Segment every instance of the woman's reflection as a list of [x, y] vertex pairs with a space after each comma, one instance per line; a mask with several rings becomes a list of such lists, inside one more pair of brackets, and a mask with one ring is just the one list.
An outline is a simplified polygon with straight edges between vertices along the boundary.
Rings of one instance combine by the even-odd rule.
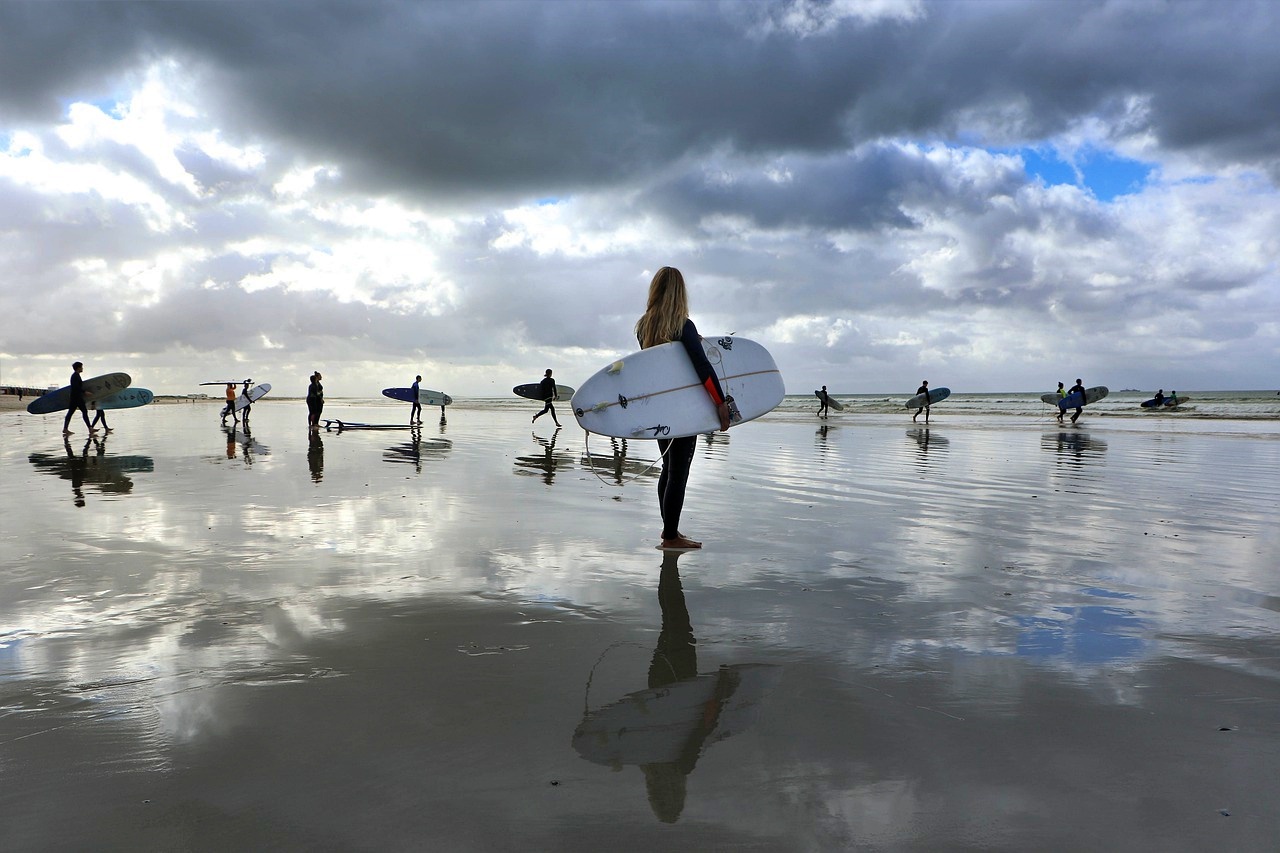
[[311, 430], [309, 434], [307, 457], [308, 464], [312, 481], [317, 483], [321, 481], [323, 476], [324, 456], [323, 442], [318, 430]]
[[[649, 802], [656, 817], [667, 824], [678, 821], [686, 801], [686, 781], [706, 746], [742, 730], [752, 721], [745, 711], [756, 705], [774, 679], [773, 667], [758, 665], [721, 666], [716, 672], [699, 675], [696, 644], [677, 565], [684, 552], [668, 551], [664, 553], [657, 594], [662, 612], [662, 627], [648, 670], [648, 687], [585, 715], [573, 737], [574, 746], [585, 759], [617, 769], [629, 764], [638, 765], [644, 774]], [[728, 717], [735, 717], [733, 725], [725, 725]]]

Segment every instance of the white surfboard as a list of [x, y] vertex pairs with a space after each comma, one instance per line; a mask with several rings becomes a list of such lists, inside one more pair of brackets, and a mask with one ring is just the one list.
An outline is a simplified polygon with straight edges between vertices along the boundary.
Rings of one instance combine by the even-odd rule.
[[[573, 396], [571, 406], [581, 427], [591, 432], [614, 437], [656, 439], [696, 435], [720, 429], [716, 409], [696, 373], [682, 342], [673, 342], [633, 353], [592, 375]], [[743, 337], [702, 338], [703, 347], [726, 395], [733, 398], [731, 426], [760, 417], [780, 404], [785, 393], [783, 379], [772, 357], [762, 345]]]
[[250, 388], [246, 395], [243, 391], [236, 399], [235, 404], [235, 411], [238, 412], [259, 399], [269, 393], [272, 387], [270, 383], [261, 383]]

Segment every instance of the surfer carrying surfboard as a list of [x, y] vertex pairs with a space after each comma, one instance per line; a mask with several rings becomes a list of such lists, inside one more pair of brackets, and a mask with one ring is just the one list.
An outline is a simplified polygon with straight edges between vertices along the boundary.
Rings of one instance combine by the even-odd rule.
[[829, 411], [829, 404], [830, 402], [827, 390], [827, 386], [823, 385], [818, 396], [820, 400], [820, 407], [818, 411], [818, 417], [826, 417]]
[[[682, 274], [673, 267], [662, 267], [653, 277], [649, 288], [646, 311], [636, 324], [635, 331], [642, 350], [676, 341], [682, 343], [700, 380], [715, 406], [721, 431], [728, 431], [730, 424], [729, 410], [724, 392], [702, 345], [701, 336], [689, 316], [687, 291]], [[664, 549], [698, 549], [703, 543], [688, 538], [678, 531], [689, 473], [696, 448], [696, 435], [670, 439], [658, 439], [663, 465], [658, 484], [659, 507], [663, 525], [660, 547]]]
[[922, 411], [926, 413], [926, 423], [929, 423], [929, 414], [930, 404], [928, 384], [928, 380], [923, 380], [921, 386], [916, 390], [916, 395], [924, 394], [924, 399], [921, 408], [917, 409], [912, 419], [915, 423], [918, 416]]
[[411, 412], [409, 422], [410, 425], [421, 424], [421, 405], [419, 399], [421, 376], [416, 374], [415, 380], [411, 386], [412, 398]]
[[91, 434], [96, 433], [97, 429], [93, 427], [87, 414], [87, 407], [82, 375], [83, 363], [78, 361], [73, 364], [73, 372], [70, 379], [70, 394], [67, 412], [64, 421], [63, 435], [71, 435], [69, 424], [77, 408], [82, 415], [85, 424]]
[[555, 381], [552, 377], [552, 369], [548, 368], [545, 372], [544, 379], [539, 383], [540, 394], [545, 404], [543, 410], [533, 416], [532, 423], [544, 414], [550, 413], [557, 427], [562, 426], [559, 422], [552, 402], [558, 397]]
[[1082, 413], [1086, 398], [1086, 390], [1083, 385], [1081, 378], [1077, 378], [1074, 385], [1068, 393], [1068, 397], [1079, 392], [1079, 405], [1076, 406], [1074, 414], [1069, 418], [1074, 424]]
[[226, 401], [226, 405], [221, 414], [221, 423], [225, 427], [225, 420], [228, 415], [232, 415], [233, 423], [238, 423], [238, 419], [235, 415], [236, 387], [234, 383], [229, 382], [226, 386], [225, 397]]

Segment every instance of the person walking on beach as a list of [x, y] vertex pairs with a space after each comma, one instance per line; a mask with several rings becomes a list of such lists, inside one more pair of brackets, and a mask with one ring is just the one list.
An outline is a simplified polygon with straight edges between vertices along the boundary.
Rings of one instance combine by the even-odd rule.
[[[1063, 399], [1068, 395], [1063, 382], [1059, 381], [1057, 384], [1057, 388], [1056, 392], [1058, 400]], [[1059, 405], [1057, 419], [1058, 423], [1062, 424], [1064, 411]]]
[[78, 361], [73, 364], [73, 372], [70, 379], [70, 394], [67, 413], [65, 417], [63, 435], [69, 435], [73, 432], [69, 429], [70, 422], [76, 410], [80, 411], [85, 424], [91, 434], [96, 433], [97, 429], [93, 427], [87, 413], [87, 407], [81, 374], [83, 370], [83, 363]]
[[414, 382], [411, 387], [412, 399], [413, 397], [409, 425], [421, 424], [421, 405], [419, 399], [421, 376], [417, 375]]
[[114, 431], [108, 426], [104, 409], [97, 409], [95, 416], [91, 422], [91, 427], [101, 423], [104, 434]]
[[221, 420], [222, 426], [225, 426], [225, 419], [229, 414], [233, 419], [233, 424], [238, 422], [235, 413], [236, 388], [234, 383], [227, 383], [225, 393], [226, 404], [221, 414]]
[[827, 417], [829, 410], [829, 398], [827, 390], [827, 386], [823, 385], [819, 394], [820, 406], [818, 412], [818, 417]]
[[[721, 431], [727, 431], [730, 424], [730, 414], [724, 392], [702, 346], [701, 337], [689, 315], [687, 290], [681, 271], [671, 267], [662, 267], [653, 277], [649, 287], [646, 311], [638, 321], [635, 330], [641, 348], [646, 349], [675, 341], [682, 343], [698, 376], [716, 409]], [[664, 462], [658, 484], [659, 508], [663, 526], [659, 548], [666, 549], [694, 549], [702, 547], [702, 543], [684, 536], [679, 529], [687, 482], [696, 447], [696, 436], [659, 440], [658, 445]]]
[[245, 403], [241, 417], [246, 433], [249, 427], [249, 418], [251, 406], [251, 401], [249, 397], [249, 392], [252, 382], [250, 379], [245, 379], [241, 392], [245, 399]]
[[926, 416], [926, 425], [929, 421], [929, 415], [930, 403], [928, 393], [928, 380], [923, 380], [921, 386], [916, 390], [916, 395], [925, 394], [924, 403], [914, 414], [912, 419], [914, 423], [921, 412], [925, 412]]
[[1082, 413], [1083, 407], [1085, 403], [1085, 389], [1082, 383], [1082, 379], [1077, 378], [1074, 385], [1068, 393], [1068, 397], [1079, 392], [1080, 398], [1079, 404], [1075, 408], [1075, 413], [1071, 416], [1070, 421], [1074, 424]]
[[323, 389], [321, 382], [322, 376], [319, 371], [315, 371], [312, 375], [306, 398], [309, 414], [309, 429], [314, 432], [319, 430], [321, 416], [324, 402]]
[[552, 376], [552, 371], [549, 367], [539, 385], [539, 392], [545, 403], [543, 410], [533, 416], [532, 421], [534, 422], [545, 413], [550, 413], [557, 427], [561, 426], [556, 415], [553, 405], [553, 401], [558, 398], [556, 385]]

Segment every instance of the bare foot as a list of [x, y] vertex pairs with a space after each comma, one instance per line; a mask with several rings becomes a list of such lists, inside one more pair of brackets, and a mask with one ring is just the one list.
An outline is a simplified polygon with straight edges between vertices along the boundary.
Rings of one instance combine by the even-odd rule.
[[675, 538], [662, 540], [659, 549], [664, 550], [694, 550], [702, 547], [701, 543], [680, 536]]

